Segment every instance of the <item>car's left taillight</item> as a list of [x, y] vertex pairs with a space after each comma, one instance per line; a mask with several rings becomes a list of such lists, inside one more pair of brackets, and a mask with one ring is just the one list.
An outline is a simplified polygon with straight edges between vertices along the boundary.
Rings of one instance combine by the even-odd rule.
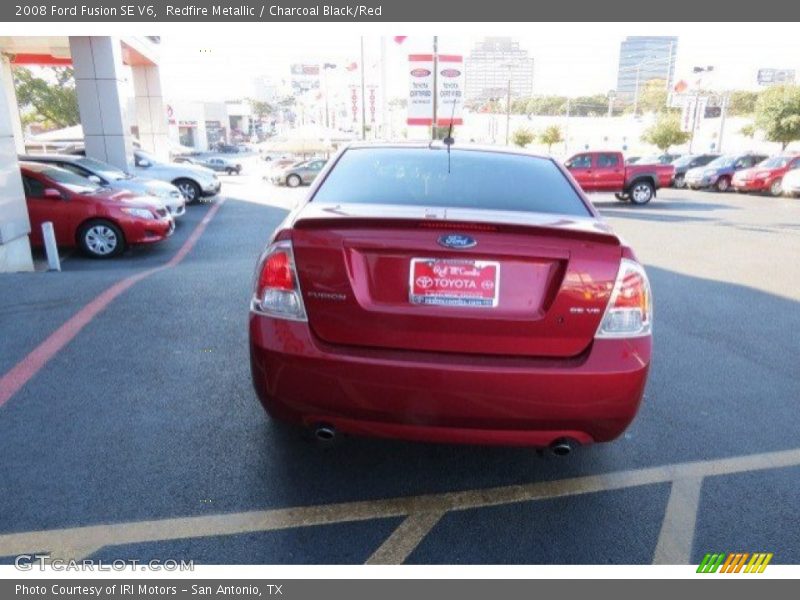
[[652, 334], [652, 298], [649, 281], [643, 267], [634, 260], [622, 258], [618, 274], [605, 313], [595, 336], [597, 338], [626, 338], [646, 336]]
[[272, 317], [293, 320], [306, 321], [307, 319], [296, 270], [292, 246], [290, 241], [286, 240], [273, 243], [265, 250], [260, 259], [255, 273], [254, 292], [251, 307], [253, 311]]

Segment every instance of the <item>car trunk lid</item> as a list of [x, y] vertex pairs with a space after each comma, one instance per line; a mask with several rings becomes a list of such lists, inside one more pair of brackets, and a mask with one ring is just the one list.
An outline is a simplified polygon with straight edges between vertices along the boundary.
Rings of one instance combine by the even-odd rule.
[[311, 329], [320, 340], [331, 344], [402, 350], [544, 357], [571, 357], [581, 354], [591, 343], [614, 284], [621, 256], [620, 241], [597, 219], [512, 212], [367, 205], [314, 206], [312, 202], [299, 213], [291, 233], [299, 279]]

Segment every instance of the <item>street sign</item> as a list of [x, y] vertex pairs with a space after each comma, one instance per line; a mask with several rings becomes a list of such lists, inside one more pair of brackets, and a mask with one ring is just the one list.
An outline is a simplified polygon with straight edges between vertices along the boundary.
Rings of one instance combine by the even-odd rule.
[[681, 130], [684, 132], [690, 132], [694, 131], [695, 126], [694, 124], [697, 106], [697, 96], [691, 96], [686, 98], [684, 103], [681, 118]]
[[407, 124], [426, 126], [433, 124], [434, 78], [434, 63], [432, 54], [410, 54], [408, 58], [409, 88], [409, 95], [407, 107]]
[[464, 85], [464, 76], [463, 57], [459, 55], [438, 55], [437, 97], [437, 126], [446, 127], [451, 124], [456, 125], [463, 124], [462, 116]]

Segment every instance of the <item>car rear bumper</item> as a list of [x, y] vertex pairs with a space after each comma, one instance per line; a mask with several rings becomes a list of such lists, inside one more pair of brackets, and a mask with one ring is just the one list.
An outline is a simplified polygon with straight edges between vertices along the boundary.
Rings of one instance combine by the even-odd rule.
[[260, 400], [270, 414], [280, 419], [311, 427], [324, 423], [347, 433], [435, 442], [546, 446], [561, 438], [571, 438], [582, 444], [608, 441], [620, 435], [635, 417], [644, 391], [651, 354], [651, 337], [624, 340], [597, 340], [582, 356], [569, 359], [531, 359], [346, 348], [324, 344], [312, 334], [307, 323], [281, 320], [250, 313], [250, 346], [253, 383]]

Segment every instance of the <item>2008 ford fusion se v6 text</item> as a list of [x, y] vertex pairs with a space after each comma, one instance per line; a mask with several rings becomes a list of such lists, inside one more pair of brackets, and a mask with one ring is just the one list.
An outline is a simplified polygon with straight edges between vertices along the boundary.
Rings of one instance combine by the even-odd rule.
[[332, 438], [337, 432], [435, 442], [519, 445], [550, 448], [565, 454], [574, 446], [612, 440], [620, 435], [635, 417], [644, 392], [651, 355], [652, 301], [648, 278], [632, 252], [598, 215], [567, 170], [550, 158], [495, 148], [422, 143], [348, 146], [329, 162], [310, 190], [307, 201], [287, 216], [260, 257], [255, 276], [249, 328], [253, 384], [265, 409], [273, 418], [313, 429], [320, 438]]

